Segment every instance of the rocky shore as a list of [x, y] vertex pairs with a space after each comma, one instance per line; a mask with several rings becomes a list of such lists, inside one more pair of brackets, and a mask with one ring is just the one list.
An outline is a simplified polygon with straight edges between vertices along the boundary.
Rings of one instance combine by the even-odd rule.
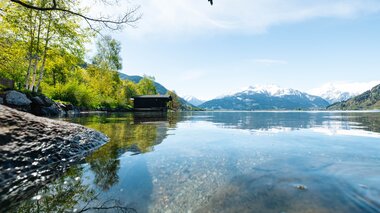
[[[39, 117], [4, 106], [0, 105], [0, 190], [0, 211], [10, 207], [13, 201], [26, 198], [51, 179], [60, 174], [71, 164], [75, 163], [94, 150], [104, 144], [110, 139], [104, 135], [94, 130], [75, 124]], [[22, 101], [18, 100], [11, 103], [19, 103]], [[24, 103], [30, 103], [28, 101], [24, 98]], [[7, 101], [12, 100], [8, 97]]]
[[8, 90], [0, 93], [0, 104], [2, 104], [18, 110], [31, 113], [35, 115], [42, 116], [47, 116], [51, 117], [72, 115], [79, 114], [80, 112], [79, 108], [74, 106], [71, 104], [66, 104], [55, 102], [47, 97], [43, 95], [37, 95], [25, 94], [21, 92], [14, 90]]

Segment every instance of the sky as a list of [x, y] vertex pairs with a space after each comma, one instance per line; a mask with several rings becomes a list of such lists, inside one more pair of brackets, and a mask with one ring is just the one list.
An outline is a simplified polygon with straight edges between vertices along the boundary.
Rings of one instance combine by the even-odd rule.
[[108, 14], [118, 14], [139, 4], [142, 17], [135, 27], [126, 27], [122, 32], [112, 32], [111, 35], [122, 43], [123, 73], [130, 75], [153, 75], [157, 81], [169, 89], [174, 90], [181, 96], [190, 95], [206, 100], [254, 85], [275, 84], [282, 87], [308, 91], [330, 83], [363, 83], [380, 80], [380, 0], [225, 0], [214, 0], [213, 7], [205, 0], [119, 0], [119, 7], [106, 7], [94, 6], [91, 10]]

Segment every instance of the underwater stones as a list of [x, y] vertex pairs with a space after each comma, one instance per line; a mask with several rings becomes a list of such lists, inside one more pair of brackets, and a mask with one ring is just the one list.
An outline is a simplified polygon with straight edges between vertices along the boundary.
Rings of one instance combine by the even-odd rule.
[[300, 184], [298, 184], [294, 186], [295, 188], [302, 191], [306, 191], [308, 189], [307, 186]]

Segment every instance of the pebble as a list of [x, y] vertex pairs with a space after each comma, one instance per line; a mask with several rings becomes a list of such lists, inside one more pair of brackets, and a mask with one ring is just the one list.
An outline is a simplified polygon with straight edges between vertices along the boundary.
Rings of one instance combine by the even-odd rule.
[[296, 189], [304, 191], [308, 189], [307, 186], [299, 184], [300, 185], [296, 185], [295, 187]]

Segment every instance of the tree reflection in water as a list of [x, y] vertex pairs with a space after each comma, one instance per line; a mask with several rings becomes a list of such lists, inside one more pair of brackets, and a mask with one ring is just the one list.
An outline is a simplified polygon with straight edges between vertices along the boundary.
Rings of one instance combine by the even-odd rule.
[[[138, 154], [153, 151], [155, 145], [160, 144], [167, 136], [167, 132], [168, 128], [175, 128], [176, 124], [180, 119], [178, 114], [171, 114], [167, 117], [165, 113], [160, 115], [144, 114], [139, 115], [130, 113], [129, 114], [99, 115], [95, 115], [75, 118], [71, 118], [69, 121], [81, 124], [100, 131], [107, 135], [111, 140], [106, 144], [90, 155], [85, 159], [94, 175], [93, 184], [99, 188], [93, 188], [91, 182], [83, 176], [84, 164], [72, 166], [63, 176], [57, 179], [40, 190], [32, 199], [22, 202], [16, 211], [19, 212], [62, 212], [73, 211], [77, 212], [98, 211], [134, 212], [134, 209], [116, 199], [103, 199], [99, 198], [102, 192], [110, 190], [112, 186], [119, 182], [118, 172], [120, 168], [120, 156], [128, 151], [134, 154]], [[88, 184], [83, 183], [88, 181]]]
[[116, 117], [110, 117], [106, 118], [102, 117], [94, 117], [95, 122], [91, 122], [91, 118], [83, 124], [94, 129], [101, 131], [111, 138], [109, 142], [89, 156], [86, 160], [95, 174], [95, 178], [94, 182], [98, 187], [104, 191], [109, 190], [112, 186], [118, 182], [119, 178], [117, 173], [120, 167], [119, 157], [126, 152], [131, 152], [135, 154], [145, 153], [153, 150], [153, 146], [161, 143], [167, 137], [167, 126], [166, 117], [137, 117], [136, 114], [126, 114], [128, 115], [122, 118]]
[[83, 184], [81, 180], [83, 173], [83, 166], [77, 165], [70, 168], [64, 175], [40, 190], [33, 198], [22, 203], [21, 204], [16, 211], [17, 212], [39, 213], [42, 212], [84, 212], [96, 210], [112, 210], [118, 212], [135, 212], [135, 210], [122, 205], [118, 200], [109, 200], [101, 202], [98, 199], [99, 193], [98, 193], [88, 185]]

